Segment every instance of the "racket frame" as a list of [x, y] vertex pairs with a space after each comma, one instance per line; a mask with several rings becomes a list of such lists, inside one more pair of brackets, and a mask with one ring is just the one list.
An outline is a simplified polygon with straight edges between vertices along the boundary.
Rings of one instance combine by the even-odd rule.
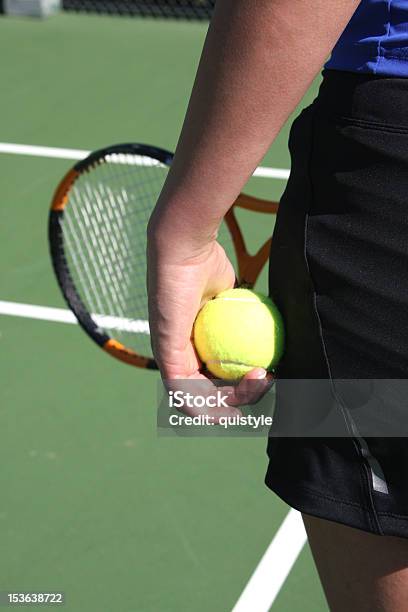
[[[166, 166], [170, 166], [174, 154], [161, 148], [149, 145], [134, 143], [126, 143], [109, 146], [95, 151], [85, 158], [79, 161], [69, 170], [56, 189], [52, 199], [49, 216], [48, 231], [49, 248], [53, 267], [60, 289], [68, 306], [74, 314], [79, 324], [88, 336], [107, 353], [119, 360], [133, 366], [150, 369], [158, 369], [154, 358], [140, 355], [117, 340], [113, 339], [101, 329], [86, 308], [76, 288], [69, 270], [64, 250], [63, 225], [64, 213], [69, 200], [69, 194], [77, 179], [85, 172], [90, 171], [110, 155], [123, 154], [151, 157]], [[265, 214], [276, 214], [278, 207], [278, 203], [265, 200], [241, 193], [226, 214], [224, 219], [230, 232], [237, 260], [237, 281], [239, 286], [253, 287], [269, 256], [271, 239], [267, 240], [254, 255], [249, 254], [235, 213], [236, 207]]]

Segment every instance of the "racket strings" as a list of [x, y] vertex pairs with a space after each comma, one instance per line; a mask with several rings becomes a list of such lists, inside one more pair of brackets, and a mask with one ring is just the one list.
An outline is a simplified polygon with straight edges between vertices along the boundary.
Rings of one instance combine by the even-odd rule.
[[[68, 267], [75, 286], [86, 308], [102, 330], [139, 354], [147, 357], [152, 356], [149, 333], [146, 282], [146, 231], [149, 218], [163, 186], [168, 168], [152, 158], [124, 153], [109, 155], [78, 177], [70, 192], [69, 203], [64, 212], [63, 223], [64, 248]], [[229, 230], [223, 222], [219, 232], [218, 239], [235, 266], [235, 254]]]
[[[79, 294], [87, 309], [94, 317], [103, 330], [137, 352], [147, 356], [151, 355], [149, 328], [147, 319], [146, 270], [146, 230], [149, 217], [163, 185], [167, 170], [159, 162], [138, 156], [120, 154], [109, 156], [109, 160], [99, 164], [79, 177], [71, 190], [70, 203], [64, 214], [64, 240], [68, 266]], [[136, 156], [138, 164], [133, 163]]]

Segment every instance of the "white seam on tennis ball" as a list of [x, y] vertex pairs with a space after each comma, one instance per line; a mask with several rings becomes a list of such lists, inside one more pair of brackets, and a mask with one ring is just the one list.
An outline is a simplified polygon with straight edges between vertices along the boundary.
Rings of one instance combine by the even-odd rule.
[[[209, 364], [214, 364], [233, 365], [249, 367], [254, 367], [252, 368], [259, 367], [256, 365], [255, 365], [248, 363], [233, 361], [229, 361], [221, 359], [219, 360], [208, 360], [204, 363]], [[263, 366], [259, 366], [260, 367], [262, 367]]]
[[216, 297], [213, 299], [218, 300], [231, 301], [242, 302], [246, 302], [263, 304], [263, 302], [254, 298], [238, 298], [220, 297]]

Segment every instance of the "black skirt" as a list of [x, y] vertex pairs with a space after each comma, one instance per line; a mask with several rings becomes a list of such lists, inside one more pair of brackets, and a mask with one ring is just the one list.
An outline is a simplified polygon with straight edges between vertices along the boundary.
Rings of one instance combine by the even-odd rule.
[[[375, 533], [408, 537], [408, 119], [408, 79], [326, 70], [317, 98], [297, 118], [292, 125], [289, 142], [292, 163], [290, 177], [280, 205], [272, 241], [269, 278], [271, 295], [282, 312], [286, 327], [285, 355], [277, 371], [275, 422], [268, 441], [269, 464], [265, 483], [288, 503], [303, 512]], [[314, 435], [313, 428], [279, 429], [279, 423], [303, 421], [299, 410], [307, 401], [301, 389], [305, 381], [328, 381], [357, 380], [363, 382], [398, 381], [398, 393], [390, 382], [385, 397], [398, 397], [398, 403], [382, 399], [381, 409], [366, 409], [359, 424], [346, 400], [336, 416], [344, 426], [344, 436], [339, 425], [321, 435]], [[287, 394], [287, 381], [293, 381], [292, 389], [299, 385], [299, 393]]]

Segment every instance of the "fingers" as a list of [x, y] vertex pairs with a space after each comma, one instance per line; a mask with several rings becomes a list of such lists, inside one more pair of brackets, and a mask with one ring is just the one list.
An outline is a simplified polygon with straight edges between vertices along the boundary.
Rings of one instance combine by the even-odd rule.
[[220, 386], [215, 383], [204, 375], [197, 371], [186, 378], [174, 378], [163, 381], [167, 390], [169, 398], [169, 407], [174, 408], [187, 415], [193, 417], [201, 415], [207, 415], [211, 423], [218, 424], [221, 417], [227, 417], [242, 416], [241, 410], [231, 404], [231, 399], [234, 395], [234, 388], [230, 385]]
[[274, 378], [273, 374], [268, 372], [262, 368], [254, 368], [243, 377], [235, 388], [230, 398], [230, 403], [235, 406], [240, 405], [247, 405], [256, 404], [271, 388], [274, 382]]

